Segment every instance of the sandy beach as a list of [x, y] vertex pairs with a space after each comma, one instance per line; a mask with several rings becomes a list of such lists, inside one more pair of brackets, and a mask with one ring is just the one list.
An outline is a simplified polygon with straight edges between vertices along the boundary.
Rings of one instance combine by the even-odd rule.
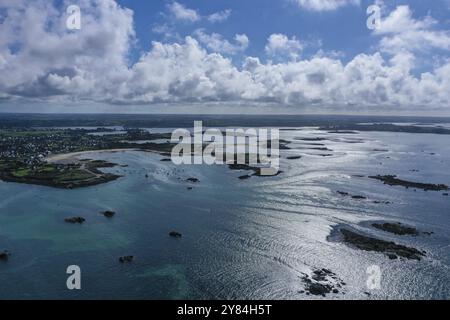
[[129, 148], [127, 149], [115, 149], [95, 150], [83, 151], [79, 152], [75, 152], [63, 154], [57, 154], [51, 155], [45, 158], [45, 161], [51, 163], [59, 163], [63, 164], [67, 163], [71, 163], [75, 162], [80, 159], [81, 156], [84, 156], [91, 153], [102, 153], [121, 152], [130, 151], [134, 151], [138, 150], [133, 148]]

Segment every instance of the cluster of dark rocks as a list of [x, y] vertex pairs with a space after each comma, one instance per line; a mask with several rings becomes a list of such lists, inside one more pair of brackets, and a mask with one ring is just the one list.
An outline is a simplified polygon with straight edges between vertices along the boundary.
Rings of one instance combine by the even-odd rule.
[[373, 203], [378, 204], [392, 204], [390, 203], [392, 202], [388, 201], [374, 200]]
[[271, 175], [262, 175], [262, 172], [260, 167], [252, 166], [245, 164], [228, 164], [228, 166], [230, 170], [239, 171], [253, 171], [253, 174], [249, 174], [243, 175], [238, 178], [241, 180], [245, 180], [251, 178], [252, 176], [263, 177], [272, 177], [280, 175], [284, 171], [279, 170], [275, 173]]
[[75, 224], [83, 224], [86, 220], [85, 218], [81, 217], [71, 217], [67, 218], [64, 218], [65, 222]]
[[331, 293], [336, 294], [340, 293], [345, 294], [342, 290], [346, 283], [341, 280], [337, 275], [328, 269], [323, 268], [312, 271], [312, 275], [303, 274], [301, 278], [305, 285], [305, 289], [300, 291], [298, 293], [309, 295], [318, 295], [326, 297], [326, 295]]
[[[336, 191], [339, 195], [347, 197], [351, 197], [352, 199], [359, 200], [365, 200], [369, 199], [365, 196], [361, 195], [353, 195], [347, 192], [341, 191]], [[390, 201], [374, 200], [372, 202], [376, 204], [391, 204], [391, 202]]]
[[134, 256], [130, 255], [128, 256], [123, 256], [119, 258], [119, 262], [123, 263], [128, 262], [133, 262], [134, 258]]
[[366, 196], [358, 195], [351, 195], [350, 193], [341, 191], [337, 191], [337, 193], [343, 196], [348, 196], [352, 198], [352, 199], [361, 200], [367, 199], [367, 197]]
[[[83, 224], [86, 220], [85, 218], [78, 216], [74, 216], [76, 217], [69, 217], [64, 219], [65, 222], [73, 224]], [[108, 218], [111, 218], [115, 216], [116, 212], [109, 210], [104, 211], [100, 212], [100, 214]]]
[[176, 231], [171, 231], [170, 233], [169, 231], [169, 236], [175, 238], [179, 239], [180, 238], [182, 237], [182, 234]]
[[113, 211], [108, 210], [106, 211], [101, 212], [101, 214], [108, 218], [112, 218], [115, 214], [115, 212]]

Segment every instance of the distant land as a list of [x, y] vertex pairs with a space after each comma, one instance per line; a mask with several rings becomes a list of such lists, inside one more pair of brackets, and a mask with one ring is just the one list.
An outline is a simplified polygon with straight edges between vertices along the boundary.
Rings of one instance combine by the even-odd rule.
[[[25, 113], [0, 113], [0, 128], [21, 127], [78, 127], [83, 126], [90, 127], [123, 126], [138, 128], [191, 128], [194, 121], [203, 121], [204, 126], [213, 127], [229, 126], [244, 127], [296, 127], [309, 126], [320, 127], [326, 130], [337, 129], [341, 130], [382, 131], [398, 131], [423, 133], [431, 130], [427, 128], [409, 128], [412, 126], [396, 126], [392, 123], [426, 124], [431, 123], [450, 123], [450, 117], [423, 117], [401, 116], [371, 116], [349, 115], [222, 115], [174, 114], [53, 114]], [[449, 133], [438, 128], [431, 133]]]

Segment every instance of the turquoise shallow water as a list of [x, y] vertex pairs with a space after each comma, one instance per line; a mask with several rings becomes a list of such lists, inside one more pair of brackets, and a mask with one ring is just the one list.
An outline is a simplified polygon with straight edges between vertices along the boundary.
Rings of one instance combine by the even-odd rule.
[[[281, 175], [269, 178], [254, 177], [244, 181], [237, 179], [243, 173], [230, 170], [224, 166], [176, 166], [169, 162], [161, 162], [159, 155], [141, 152], [91, 153], [88, 158], [103, 159], [129, 166], [107, 169], [125, 175], [119, 180], [99, 186], [73, 190], [61, 190], [45, 187], [0, 182], [0, 249], [7, 249], [13, 253], [8, 262], [0, 264], [1, 298], [124, 299], [190, 299], [207, 298], [294, 299], [315, 298], [298, 292], [305, 288], [300, 276], [318, 268], [328, 268], [346, 282], [345, 295], [331, 295], [327, 298], [351, 299], [366, 298], [367, 266], [378, 264], [382, 271], [381, 289], [370, 293], [372, 298], [450, 298], [450, 199], [439, 192], [424, 192], [389, 186], [360, 175], [393, 174], [415, 181], [450, 184], [450, 147], [447, 135], [366, 132], [356, 135], [332, 134], [305, 128], [294, 131], [283, 131], [282, 138], [293, 141], [290, 150], [282, 150]], [[424, 261], [391, 261], [381, 254], [358, 251], [341, 243], [326, 240], [333, 228], [342, 223], [368, 233], [428, 251]], [[360, 223], [374, 220], [391, 220], [411, 224], [422, 230], [435, 232], [432, 236], [400, 237], [374, 230]], [[66, 267], [75, 264], [82, 269], [82, 291], [69, 291], [66, 287]], [[322, 142], [332, 151], [332, 157], [320, 157], [325, 152], [316, 150], [296, 138], [319, 136], [328, 139]], [[88, 221], [82, 225], [71, 225], [64, 223], [65, 216], [84, 216]], [[360, 201], [338, 195], [336, 190], [365, 195], [369, 199]], [[119, 264], [118, 257], [132, 254], [137, 258], [132, 264]], [[115, 218], [107, 219], [98, 213], [103, 210], [117, 211]], [[184, 234], [180, 241], [167, 236], [172, 229]], [[200, 179], [200, 183], [194, 185], [184, 181], [191, 176]], [[303, 155], [299, 160], [286, 160], [288, 155]], [[375, 200], [392, 202], [390, 204], [374, 204]]]

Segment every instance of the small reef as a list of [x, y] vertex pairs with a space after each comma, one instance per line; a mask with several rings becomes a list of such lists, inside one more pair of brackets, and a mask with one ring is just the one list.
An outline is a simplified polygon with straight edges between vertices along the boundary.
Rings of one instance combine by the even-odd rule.
[[176, 231], [171, 231], [170, 233], [169, 231], [169, 236], [175, 238], [180, 239], [178, 238], [182, 238], [182, 234]]
[[119, 262], [124, 263], [129, 262], [133, 262], [134, 260], [134, 256], [130, 255], [128, 256], [123, 256], [119, 258]]
[[345, 294], [341, 289], [347, 284], [341, 280], [336, 274], [331, 271], [327, 269], [323, 268], [324, 269], [318, 269], [313, 271], [311, 276], [304, 273], [301, 279], [305, 285], [305, 289], [303, 291], [299, 291], [300, 294], [306, 293], [306, 295], [314, 295], [319, 296], [326, 297], [326, 295], [331, 293], [336, 294], [340, 293]]
[[115, 212], [114, 211], [110, 211], [109, 210], [101, 212], [101, 214], [108, 218], [112, 218], [115, 214]]
[[283, 172], [279, 170], [274, 174], [272, 175], [262, 175], [262, 172], [260, 167], [252, 166], [245, 164], [228, 164], [228, 166], [230, 170], [243, 171], [253, 171], [253, 174], [240, 176], [239, 179], [244, 180], [249, 178], [253, 176], [262, 177], [272, 177], [277, 176]]

